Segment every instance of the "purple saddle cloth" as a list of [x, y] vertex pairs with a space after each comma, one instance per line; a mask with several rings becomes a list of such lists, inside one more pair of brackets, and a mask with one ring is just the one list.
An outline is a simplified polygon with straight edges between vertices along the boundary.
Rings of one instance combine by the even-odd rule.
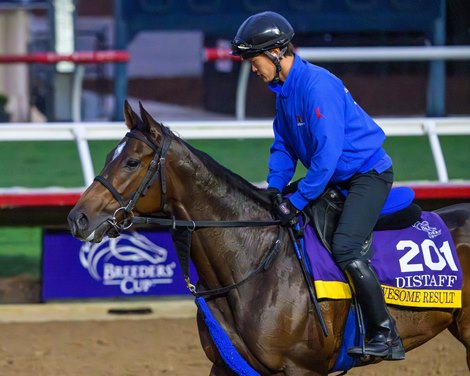
[[[374, 231], [372, 244], [373, 252], [372, 263], [383, 288], [385, 300], [388, 304], [416, 307], [451, 308], [461, 308], [462, 272], [454, 244], [449, 231], [441, 218], [436, 213], [423, 211], [420, 220], [410, 227], [398, 230]], [[344, 275], [334, 261], [331, 254], [325, 249], [317, 237], [313, 228], [307, 225], [304, 238], [304, 248], [310, 261], [310, 267], [318, 299], [351, 299], [351, 291]]]

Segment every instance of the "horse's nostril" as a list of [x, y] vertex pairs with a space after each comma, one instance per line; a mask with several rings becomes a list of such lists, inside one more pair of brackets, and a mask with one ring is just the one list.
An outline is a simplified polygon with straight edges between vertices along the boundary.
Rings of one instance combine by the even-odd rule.
[[88, 226], [88, 219], [86, 215], [82, 213], [77, 219], [76, 221], [77, 225], [80, 230], [85, 230]]

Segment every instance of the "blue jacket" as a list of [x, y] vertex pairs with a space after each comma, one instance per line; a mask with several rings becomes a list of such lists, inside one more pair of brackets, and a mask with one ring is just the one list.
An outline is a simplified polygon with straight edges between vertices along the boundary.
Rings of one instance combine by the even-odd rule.
[[385, 136], [384, 132], [354, 100], [341, 81], [327, 70], [309, 63], [295, 55], [294, 62], [283, 84], [269, 84], [270, 88], [276, 92], [276, 114], [273, 125], [274, 133], [274, 141], [270, 150], [268, 186], [281, 190], [292, 180], [298, 160], [308, 169], [305, 177], [300, 181], [297, 191], [290, 198], [293, 205], [302, 210], [310, 201], [316, 199], [330, 183], [337, 183], [347, 180], [357, 173], [364, 173], [375, 169], [379, 174], [392, 165], [391, 159], [382, 147]]

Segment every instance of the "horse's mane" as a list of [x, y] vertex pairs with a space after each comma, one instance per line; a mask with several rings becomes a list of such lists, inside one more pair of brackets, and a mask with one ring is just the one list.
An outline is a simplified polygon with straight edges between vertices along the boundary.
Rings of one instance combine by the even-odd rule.
[[178, 138], [179, 141], [201, 160], [201, 161], [215, 176], [223, 176], [227, 183], [238, 190], [239, 190], [266, 208], [271, 208], [271, 201], [265, 189], [258, 188], [239, 175], [219, 163], [206, 153], [196, 148], [180, 138]]

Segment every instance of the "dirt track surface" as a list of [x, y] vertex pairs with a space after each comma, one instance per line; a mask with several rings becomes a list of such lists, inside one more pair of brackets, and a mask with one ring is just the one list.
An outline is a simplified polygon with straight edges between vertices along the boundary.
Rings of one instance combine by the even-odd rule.
[[[134, 320], [65, 322], [13, 323], [0, 323], [0, 376], [105, 376], [152, 376], [156, 375], [193, 376], [205, 376], [209, 374], [210, 365], [201, 349], [197, 333], [195, 319], [156, 319]], [[352, 370], [347, 375], [373, 376], [416, 375], [461, 375], [470, 374], [466, 367], [464, 347], [447, 332], [445, 332], [423, 346], [410, 352], [404, 362], [384, 362], [380, 364]]]

